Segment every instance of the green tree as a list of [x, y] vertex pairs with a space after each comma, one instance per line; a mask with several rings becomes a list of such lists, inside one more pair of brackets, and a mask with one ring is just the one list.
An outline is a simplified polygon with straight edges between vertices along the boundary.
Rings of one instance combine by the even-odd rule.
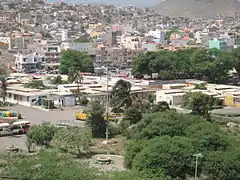
[[63, 52], [62, 53], [60, 62], [60, 66], [59, 69], [61, 74], [69, 74], [70, 71], [79, 72], [93, 72], [93, 63], [90, 57], [87, 53], [79, 51], [73, 50], [67, 50]]
[[142, 115], [139, 109], [134, 107], [133, 107], [126, 109], [124, 113], [124, 116], [120, 123], [121, 130], [123, 131], [127, 128], [134, 124], [138, 123], [142, 119]]
[[133, 107], [131, 108], [126, 109], [126, 111], [124, 113], [123, 121], [128, 120], [126, 121], [130, 121], [130, 124], [135, 124], [139, 122], [142, 118], [142, 116], [141, 112], [137, 109]]
[[133, 160], [132, 168], [138, 171], [148, 170], [154, 173], [164, 172], [168, 175], [174, 178], [178, 177], [185, 178], [187, 174], [192, 176], [194, 169], [192, 163], [193, 158], [191, 157], [194, 153], [194, 149], [191, 144], [191, 140], [185, 137], [176, 137], [172, 138], [168, 137], [157, 137], [150, 140], [145, 143], [141, 141], [137, 143], [144, 143], [144, 147], [139, 153], [137, 153]]
[[62, 128], [57, 131], [54, 136], [51, 144], [55, 147], [77, 155], [79, 157], [87, 153], [89, 153], [89, 148], [91, 144], [91, 137], [92, 139], [91, 131], [89, 128], [83, 127], [68, 127], [66, 128]]
[[169, 111], [170, 109], [169, 104], [168, 103], [164, 101], [161, 101], [156, 104], [153, 104], [151, 107], [150, 112], [155, 113], [156, 112], [160, 112]]
[[203, 161], [202, 170], [203, 174], [204, 174], [209, 178], [207, 179], [217, 180], [221, 179], [230, 180], [236, 180], [240, 179], [240, 155], [239, 151], [225, 151], [227, 152], [221, 151], [213, 151], [211, 152], [206, 154]]
[[209, 121], [211, 121], [211, 116], [210, 111], [214, 109], [219, 103], [219, 100], [218, 100], [212, 96], [207, 95], [202, 93], [203, 92], [190, 92], [185, 95], [184, 96], [184, 107], [186, 107], [192, 110], [192, 114], [197, 115], [203, 116], [205, 118]]
[[80, 101], [80, 105], [85, 106], [89, 103], [89, 101], [86, 96], [83, 96]]
[[205, 80], [211, 82], [221, 82], [225, 81], [228, 76], [228, 72], [233, 68], [232, 57], [232, 53], [226, 52], [222, 52], [216, 49], [207, 49], [201, 48], [195, 49], [191, 48], [189, 49], [180, 50], [174, 51], [167, 51], [163, 50], [156, 52], [151, 52], [139, 55], [133, 62], [133, 66], [132, 71], [133, 75], [137, 75], [142, 74], [152, 75], [152, 73], [158, 73], [158, 78], [163, 80], [178, 79], [195, 78], [201, 80]]
[[150, 70], [147, 68], [150, 62], [150, 59], [148, 58], [148, 54], [142, 54], [138, 56], [133, 60], [133, 66], [132, 73], [135, 75], [142, 75], [146, 74], [150, 75]]
[[194, 89], [207, 90], [206, 83], [203, 83], [199, 84], [195, 84], [195, 85]]
[[194, 124], [194, 123], [203, 121], [200, 117], [196, 117], [192, 115], [179, 114], [179, 113], [169, 111], [171, 112], [159, 112], [146, 115], [143, 118], [136, 126], [132, 128], [128, 138], [133, 139], [139, 140], [146, 139], [150, 139], [159, 136], [168, 136], [172, 137], [177, 136], [183, 136], [186, 134], [185, 129], [190, 125]]
[[77, 93], [79, 100], [79, 104], [81, 99], [80, 94], [80, 85], [82, 82], [83, 78], [80, 71], [78, 70], [80, 69], [74, 68], [70, 68], [68, 76], [68, 81], [71, 83], [76, 82], [77, 84]]
[[229, 137], [224, 134], [217, 123], [212, 123], [205, 121], [199, 123], [190, 125], [191, 126], [186, 127], [185, 132], [186, 136], [193, 139], [193, 141], [192, 142], [196, 149], [201, 152], [207, 151], [228, 150], [231, 148], [231, 142]]
[[131, 83], [127, 81], [125, 81], [121, 79], [122, 80], [117, 81], [115, 85], [113, 86], [111, 94], [112, 98], [110, 103], [113, 108], [116, 109], [123, 111], [125, 108], [129, 108], [132, 104], [131, 91]]
[[87, 121], [92, 130], [92, 133], [93, 137], [101, 138], [105, 137], [105, 133], [107, 122], [105, 121], [103, 116], [104, 112], [104, 108], [103, 104], [99, 101], [92, 101], [90, 104], [90, 109], [89, 107], [88, 113], [90, 116], [88, 120]]
[[45, 122], [40, 125], [37, 125], [31, 126], [29, 131], [27, 135], [32, 141], [39, 145], [45, 145], [49, 146], [51, 141], [55, 134], [57, 130], [57, 128], [53, 125], [47, 122]]
[[54, 180], [52, 179], [64, 180], [68, 179], [75, 180], [94, 180], [97, 178], [97, 174], [95, 170], [90, 168], [85, 164], [80, 162], [76, 162], [73, 157], [67, 154], [63, 154], [57, 151], [50, 150], [52, 151], [40, 151], [37, 155], [29, 156], [25, 156], [12, 158], [11, 162], [11, 166], [5, 169], [2, 174], [10, 179], [15, 179], [15, 178], [27, 180], [35, 179], [42, 180]]
[[236, 71], [238, 75], [239, 78], [240, 76], [240, 48], [237, 48], [233, 50], [232, 55], [233, 60], [234, 68]]
[[8, 73], [6, 69], [7, 68], [1, 67], [0, 70], [0, 89], [1, 95], [3, 99], [3, 103], [5, 103], [6, 96], [7, 86], [7, 80], [6, 78], [8, 77]]
[[150, 171], [141, 171], [141, 172], [133, 170], [131, 170], [129, 171], [123, 172], [111, 173], [103, 177], [104, 180], [171, 180], [172, 178], [168, 176], [165, 175], [164, 172], [159, 172], [158, 174], [154, 174]]
[[61, 75], [58, 75], [58, 76], [54, 78], [54, 82], [52, 83], [57, 84], [62, 84], [63, 82]]

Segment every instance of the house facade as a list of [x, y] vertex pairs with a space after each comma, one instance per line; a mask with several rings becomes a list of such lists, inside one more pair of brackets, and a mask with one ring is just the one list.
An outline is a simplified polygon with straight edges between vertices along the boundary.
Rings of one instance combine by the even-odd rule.
[[18, 69], [23, 72], [29, 73], [30, 72], [34, 72], [38, 69], [40, 69], [42, 65], [45, 61], [45, 56], [37, 53], [27, 53], [25, 54], [19, 53], [15, 55], [15, 65], [16, 69]]

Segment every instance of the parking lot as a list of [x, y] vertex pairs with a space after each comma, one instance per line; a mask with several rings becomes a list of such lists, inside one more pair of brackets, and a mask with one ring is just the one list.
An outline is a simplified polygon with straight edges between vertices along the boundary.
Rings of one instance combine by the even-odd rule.
[[67, 109], [63, 111], [57, 110], [48, 112], [43, 110], [33, 108], [17, 105], [16, 106], [12, 106], [10, 109], [22, 114], [21, 115], [24, 117], [24, 120], [28, 120], [29, 121], [33, 124], [41, 124], [41, 123], [46, 121], [50, 122], [54, 124], [59, 120], [75, 120], [74, 114], [78, 111], [77, 109], [71, 110], [73, 109]]

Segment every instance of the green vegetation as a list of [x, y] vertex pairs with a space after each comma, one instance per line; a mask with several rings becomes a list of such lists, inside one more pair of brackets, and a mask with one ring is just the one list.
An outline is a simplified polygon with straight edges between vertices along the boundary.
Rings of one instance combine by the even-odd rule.
[[105, 121], [103, 116], [104, 114], [104, 105], [99, 101], [92, 101], [89, 108], [88, 112], [90, 115], [89, 119], [87, 121], [88, 125], [91, 127], [92, 131], [93, 138], [94, 137], [99, 138], [103, 138], [105, 137], [106, 125], [107, 122]]
[[140, 171], [130, 170], [132, 171], [122, 172], [112, 173], [112, 174], [105, 176], [101, 179], [99, 180], [170, 180], [173, 178], [169, 178], [171, 177], [165, 175], [164, 172], [158, 172], [158, 174], [152, 175], [154, 174], [150, 171], [144, 171], [138, 172]]
[[[122, 112], [123, 116], [118, 123], [104, 121], [105, 104], [100, 101], [94, 101], [90, 103], [87, 112], [89, 116], [85, 127], [73, 127], [57, 128], [49, 123], [45, 123], [31, 127], [27, 137], [26, 145], [29, 152], [32, 152], [32, 143], [42, 146], [46, 146], [47, 149], [41, 151], [36, 155], [17, 157], [10, 161], [10, 166], [4, 169], [5, 175], [9, 177], [20, 177], [24, 179], [56, 179], [117, 180], [178, 180], [190, 178], [194, 176], [195, 168], [195, 159], [194, 154], [200, 153], [204, 156], [198, 159], [198, 177], [202, 177], [207, 180], [240, 180], [240, 142], [239, 144], [240, 131], [238, 127], [232, 128], [227, 127], [224, 123], [220, 122], [217, 117], [212, 118], [210, 113], [213, 109], [221, 107], [221, 101], [213, 96], [206, 95], [200, 92], [195, 92], [187, 93], [184, 97], [184, 106], [192, 110], [192, 114], [180, 114], [170, 108], [167, 102], [160, 102], [154, 105], [154, 97], [149, 95], [148, 100], [142, 100], [135, 95], [131, 94], [131, 83], [121, 80], [116, 83], [111, 94], [112, 98], [111, 105], [114, 112]], [[85, 164], [81, 164], [86, 161], [81, 159], [98, 152], [105, 153], [124, 154], [125, 164], [129, 171], [122, 172], [112, 172], [102, 173], [90, 168]], [[113, 137], [121, 133], [121, 139], [124, 139], [124, 151], [116, 148], [115, 144], [102, 145], [102, 138], [106, 137], [105, 131], [108, 124], [109, 130], [109, 137]], [[204, 73], [196, 70], [194, 77], [198, 73], [203, 75], [205, 72], [211, 73], [207, 62]], [[153, 57], [148, 53], [143, 56], [150, 56], [152, 64], [156, 59], [163, 57]], [[185, 50], [190, 51], [198, 57], [204, 55], [194, 50]], [[205, 85], [203, 84], [196, 86], [197, 89], [205, 89]], [[81, 104], [88, 104], [83, 95]], [[176, 71], [174, 75], [182, 76], [181, 72]], [[161, 75], [167, 75], [165, 72], [174, 73], [166, 70], [166, 72], [161, 71]], [[195, 70], [200, 68], [196, 64]], [[151, 73], [155, 69], [152, 66]], [[167, 64], [161, 64], [158, 66], [163, 66]], [[192, 71], [191, 66], [188, 71]], [[223, 79], [218, 76], [218, 80]], [[72, 157], [78, 158], [77, 160]]]
[[3, 176], [8, 177], [8, 179], [16, 179], [29, 180], [33, 179], [44, 180], [64, 180], [68, 179], [75, 180], [94, 180], [97, 176], [94, 169], [89, 168], [87, 164], [76, 162], [71, 155], [65, 154], [55, 150], [44, 150], [37, 154], [39, 155], [26, 156], [16, 157], [12, 158], [11, 162], [11, 166], [4, 169], [4, 171], [0, 174]]
[[54, 136], [52, 140], [52, 144], [54, 148], [55, 147], [61, 150], [77, 155], [77, 157], [80, 157], [89, 153], [89, 148], [91, 144], [91, 137], [92, 139], [91, 131], [89, 128], [83, 127], [69, 127], [65, 128], [62, 128], [57, 131]]
[[209, 82], [221, 82], [225, 80], [228, 76], [228, 71], [235, 67], [233, 61], [233, 54], [228, 52], [222, 52], [215, 49], [189, 49], [173, 51], [169, 51], [147, 52], [149, 53], [139, 55], [133, 62], [133, 71], [132, 69], [134, 75], [145, 74], [152, 76], [152, 73], [158, 73], [158, 79], [164, 80], [177, 79], [194, 79], [205, 80]]
[[7, 87], [7, 82], [6, 78], [8, 77], [8, 73], [6, 69], [8, 68], [5, 67], [0, 67], [0, 92], [1, 96], [3, 99], [3, 105], [5, 102]]
[[93, 63], [90, 57], [87, 53], [79, 51], [73, 50], [67, 50], [63, 52], [61, 56], [60, 66], [59, 69], [61, 74], [69, 74], [70, 71], [79, 72], [92, 72], [93, 70]]
[[56, 77], [54, 77], [53, 83], [56, 84], [63, 84], [65, 82], [61, 79], [63, 78], [59, 75]]
[[87, 106], [89, 102], [89, 101], [86, 96], [82, 96], [80, 99], [80, 105], [85, 106]]
[[240, 77], [240, 48], [236, 48], [238, 49], [234, 49], [232, 53], [233, 55], [233, 61], [234, 67], [237, 72], [239, 77]]
[[202, 83], [200, 84], [196, 84], [194, 88], [194, 89], [207, 90], [206, 84], [207, 85], [206, 83]]
[[222, 102], [217, 98], [215, 98], [212, 96], [204, 94], [201, 92], [190, 92], [185, 95], [184, 96], [184, 107], [185, 107], [192, 110], [192, 114], [202, 116], [208, 120], [211, 121], [211, 116], [210, 111], [217, 108], [222, 108]]
[[131, 87], [131, 83], [127, 81], [125, 81], [121, 79], [122, 80], [117, 81], [117, 82], [114, 86], [111, 93], [112, 98], [110, 103], [113, 108], [113, 112], [119, 113], [117, 112], [123, 112], [125, 108], [129, 108], [132, 104]]
[[[205, 156], [199, 160], [199, 174], [207, 177], [210, 179], [239, 179], [239, 165], [240, 161], [239, 157], [240, 153], [238, 151], [240, 147], [237, 138], [240, 137], [234, 134], [225, 132], [219, 124], [209, 122], [198, 116], [179, 114], [175, 112], [165, 112], [163, 113], [155, 113], [147, 115], [134, 127], [133, 127], [128, 135], [129, 140], [127, 143], [125, 151], [125, 162], [128, 167], [136, 171], [149, 171], [154, 174], [162, 171], [173, 178], [185, 179], [186, 176], [193, 176], [194, 170], [194, 164], [195, 160], [192, 154], [200, 152]], [[234, 156], [230, 156], [232, 152]], [[220, 164], [224, 162], [224, 166]]]
[[30, 130], [27, 135], [30, 139], [38, 145], [44, 145], [49, 146], [51, 141], [53, 138], [57, 130], [57, 128], [53, 125], [52, 125], [49, 123], [45, 122], [40, 125], [35, 125], [30, 128]]
[[61, 74], [68, 74], [68, 81], [71, 83], [75, 82], [78, 84], [77, 93], [77, 94], [79, 98], [79, 103], [80, 101], [80, 85], [83, 79], [81, 73], [82, 72], [93, 72], [93, 63], [91, 57], [85, 52], [78, 51], [74, 50], [67, 50], [62, 53], [61, 58], [60, 65], [59, 69]]
[[25, 88], [40, 89], [46, 89], [46, 87], [44, 85], [42, 80], [34, 80], [29, 83], [25, 85]]

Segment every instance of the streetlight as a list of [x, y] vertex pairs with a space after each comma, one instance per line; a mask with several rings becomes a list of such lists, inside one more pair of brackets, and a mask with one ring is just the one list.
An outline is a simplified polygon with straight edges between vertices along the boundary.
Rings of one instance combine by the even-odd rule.
[[196, 153], [198, 154], [194, 154], [193, 156], [196, 157], [195, 166], [195, 176], [194, 180], [197, 180], [197, 174], [198, 162], [198, 158], [200, 158], [204, 156], [200, 153]]

